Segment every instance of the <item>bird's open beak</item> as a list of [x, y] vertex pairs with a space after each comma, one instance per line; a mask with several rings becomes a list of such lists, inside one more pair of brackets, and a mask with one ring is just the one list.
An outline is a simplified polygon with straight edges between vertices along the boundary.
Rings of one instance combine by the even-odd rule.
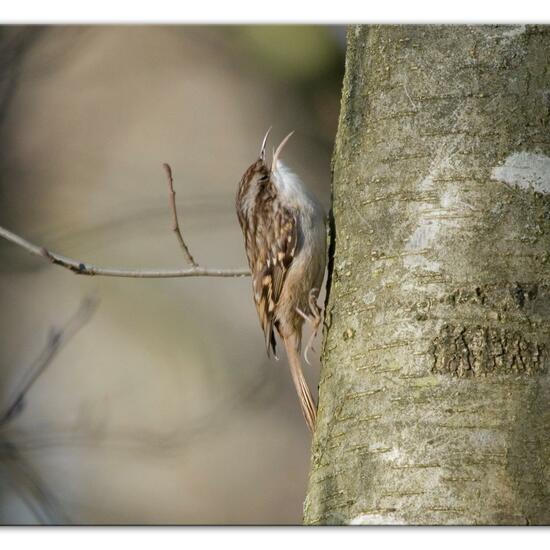
[[273, 158], [271, 167], [271, 171], [272, 173], [275, 168], [276, 170], [276, 164], [280, 155], [282, 150], [292, 135], [293, 135], [294, 131], [291, 131], [283, 140], [279, 145], [275, 151], [273, 155]]
[[267, 131], [263, 139], [260, 151], [259, 159], [263, 162], [265, 161], [265, 151], [266, 143], [272, 127], [270, 127]]

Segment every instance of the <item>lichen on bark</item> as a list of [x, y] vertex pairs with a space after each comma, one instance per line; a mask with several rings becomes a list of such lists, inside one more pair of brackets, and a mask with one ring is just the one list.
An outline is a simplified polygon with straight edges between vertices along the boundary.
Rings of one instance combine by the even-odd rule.
[[550, 384], [548, 370], [550, 335], [550, 185], [546, 168], [550, 159], [550, 28], [543, 26], [383, 26], [350, 28], [340, 119], [333, 163], [333, 204], [335, 235], [332, 280], [327, 308], [318, 422], [314, 438], [308, 495], [304, 506], [306, 523], [497, 524], [550, 523]]

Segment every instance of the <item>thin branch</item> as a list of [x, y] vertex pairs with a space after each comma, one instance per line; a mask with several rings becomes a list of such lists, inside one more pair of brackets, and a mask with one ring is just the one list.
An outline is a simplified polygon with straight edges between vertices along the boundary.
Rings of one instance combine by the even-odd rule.
[[168, 181], [170, 194], [170, 202], [173, 218], [173, 224], [172, 228], [175, 233], [181, 247], [188, 262], [195, 268], [199, 267], [190, 252], [183, 238], [179, 225], [175, 197], [176, 193], [173, 186], [173, 177], [171, 168], [168, 163], [164, 163], [163, 167], [166, 173]]
[[16, 234], [0, 226], [0, 237], [5, 239], [25, 249], [31, 254], [45, 258], [55, 265], [58, 265], [79, 275], [139, 278], [158, 278], [201, 277], [239, 277], [250, 276], [250, 272], [247, 268], [233, 269], [218, 269], [206, 268], [198, 265], [191, 254], [183, 238], [179, 225], [173, 183], [172, 171], [169, 164], [165, 163], [163, 165], [167, 176], [170, 194], [170, 202], [173, 218], [173, 229], [188, 262], [193, 266], [189, 269], [129, 269], [100, 267], [63, 256], [53, 252], [42, 246], [35, 245]]
[[82, 301], [78, 310], [61, 329], [52, 329], [45, 347], [34, 362], [28, 369], [19, 383], [17, 388], [13, 393], [13, 397], [8, 402], [6, 409], [0, 416], [0, 426], [8, 422], [21, 412], [24, 402], [26, 396], [35, 382], [45, 370], [60, 350], [91, 318], [97, 306], [97, 300], [89, 297]]
[[32, 243], [0, 226], [0, 236], [26, 250], [33, 255], [48, 259], [52, 263], [80, 275], [140, 278], [168, 278], [191, 277], [239, 277], [250, 276], [250, 271], [244, 268], [234, 269], [218, 269], [199, 267], [195, 267], [187, 269], [126, 269], [106, 267], [101, 267], [75, 260], [50, 251], [44, 247], [39, 246]]

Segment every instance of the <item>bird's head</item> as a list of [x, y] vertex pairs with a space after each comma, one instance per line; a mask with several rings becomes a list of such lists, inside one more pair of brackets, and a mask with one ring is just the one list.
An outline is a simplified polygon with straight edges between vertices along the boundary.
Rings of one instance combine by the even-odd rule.
[[258, 159], [248, 168], [243, 177], [243, 180], [247, 180], [247, 183], [252, 183], [253, 180], [260, 184], [269, 181], [272, 175], [277, 169], [278, 160], [284, 147], [295, 131], [290, 132], [282, 141], [273, 153], [270, 165], [266, 159], [266, 145], [272, 127], [270, 127], [263, 138]]

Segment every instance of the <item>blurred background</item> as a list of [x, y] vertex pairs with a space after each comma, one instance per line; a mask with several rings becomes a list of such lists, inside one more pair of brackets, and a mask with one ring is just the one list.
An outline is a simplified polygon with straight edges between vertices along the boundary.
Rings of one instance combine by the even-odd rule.
[[[78, 276], [51, 265], [0, 239], [0, 523], [161, 524], [259, 524], [301, 523], [309, 463], [310, 437], [302, 417], [283, 353], [280, 362], [267, 359], [248, 278], [124, 279]], [[100, 266], [178, 268], [186, 265], [172, 230], [163, 161], [172, 164], [180, 221], [187, 243], [200, 265], [223, 268], [246, 267], [242, 236], [234, 210], [234, 196], [242, 173], [256, 158], [264, 131], [271, 125], [274, 146], [292, 129], [296, 131], [283, 156], [325, 205], [329, 205], [330, 158], [336, 130], [345, 48], [345, 28], [313, 26], [50, 26], [0, 27], [0, 225], [53, 251]], [[6, 409], [36, 369], [43, 369], [21, 403], [8, 414]], [[317, 386], [319, 366], [317, 361], [305, 370], [312, 389]], [[96, 307], [82, 314], [82, 302], [92, 296]]]

